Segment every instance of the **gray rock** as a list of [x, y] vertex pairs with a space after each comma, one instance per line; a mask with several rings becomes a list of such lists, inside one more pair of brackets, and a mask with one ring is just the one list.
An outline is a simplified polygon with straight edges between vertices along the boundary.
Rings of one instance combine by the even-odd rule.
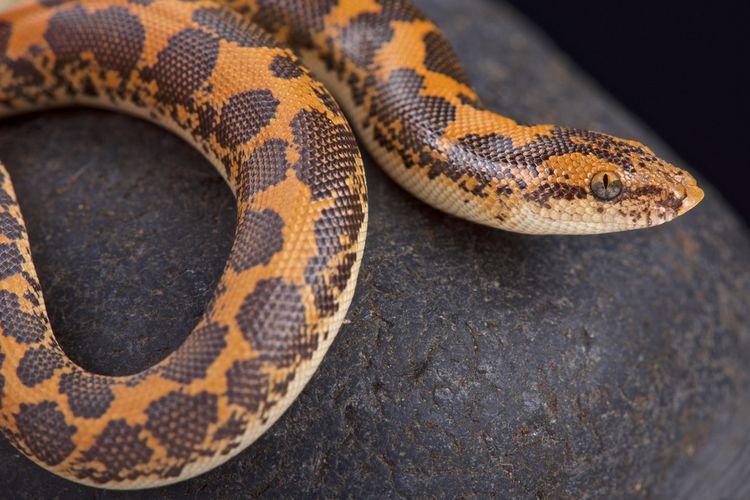
[[[487, 229], [443, 215], [404, 193], [368, 160], [371, 220], [365, 260], [349, 319], [312, 382], [283, 418], [253, 446], [224, 466], [191, 481], [138, 495], [144, 498], [305, 497], [315, 496], [388, 497], [428, 496], [741, 498], [750, 496], [750, 246], [747, 231], [709, 185], [704, 202], [690, 214], [663, 227], [641, 232], [592, 237], [526, 237]], [[131, 374], [162, 359], [185, 338], [207, 302], [229, 252], [235, 215], [229, 190], [199, 155], [170, 134], [127, 117], [96, 111], [63, 111], [3, 121], [0, 125], [0, 154], [14, 177], [55, 331], [69, 356], [89, 369], [106, 374]], [[448, 32], [485, 101], [494, 109], [529, 122], [549, 122], [591, 128], [643, 140], [668, 159], [677, 160], [670, 150], [580, 74], [549, 42], [507, 7], [484, 0], [423, 0], [418, 3]], [[0, 494], [20, 498], [110, 498], [119, 493], [100, 492], [58, 479], [19, 455], [5, 440], [0, 442]]]

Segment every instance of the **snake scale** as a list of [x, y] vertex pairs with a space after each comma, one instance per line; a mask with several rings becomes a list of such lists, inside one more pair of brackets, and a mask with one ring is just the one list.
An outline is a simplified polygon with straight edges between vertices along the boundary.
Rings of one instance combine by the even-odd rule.
[[0, 117], [68, 105], [96, 106], [133, 114], [168, 128], [201, 151], [227, 181], [237, 199], [238, 221], [233, 248], [214, 295], [200, 321], [182, 346], [160, 363], [133, 376], [100, 376], [75, 365], [60, 348], [51, 330], [21, 213], [7, 171], [0, 165], [0, 426], [9, 442], [36, 463], [70, 480], [105, 488], [145, 488], [177, 482], [216, 467], [244, 449], [275, 422], [307, 383], [336, 335], [350, 304], [363, 252], [367, 225], [367, 195], [362, 161], [350, 124], [381, 166], [404, 188], [434, 207], [475, 222], [521, 233], [598, 233], [648, 227], [671, 220], [695, 206], [704, 195], [689, 174], [660, 159], [645, 145], [600, 133], [551, 125], [526, 126], [485, 109], [442, 32], [406, 0], [227, 0], [223, 2], [163, 0], [37, 0], [22, 3], [0, 14]]

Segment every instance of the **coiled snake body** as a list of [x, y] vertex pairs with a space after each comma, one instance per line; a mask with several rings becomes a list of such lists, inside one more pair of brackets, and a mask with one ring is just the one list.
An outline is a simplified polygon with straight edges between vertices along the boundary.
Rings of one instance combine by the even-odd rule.
[[[59, 347], [50, 329], [21, 214], [7, 172], [0, 165], [0, 424], [6, 437], [24, 454], [47, 469], [75, 481], [107, 488], [140, 488], [173, 483], [211, 469], [241, 451], [275, 422], [309, 380], [339, 329], [351, 300], [364, 247], [367, 222], [367, 197], [362, 161], [341, 105], [368, 149], [399, 184], [434, 207], [479, 223], [524, 233], [595, 233], [654, 226], [682, 214], [699, 202], [703, 194], [689, 174], [663, 161], [644, 145], [604, 134], [549, 125], [525, 126], [484, 109], [442, 33], [406, 0], [229, 0], [224, 2], [163, 0], [42, 0], [22, 4], [0, 15], [0, 116], [74, 104], [110, 108], [143, 117], [174, 131], [199, 149], [222, 174], [236, 195], [239, 218], [234, 245], [214, 297], [198, 325], [179, 349], [156, 366], [128, 377], [99, 376], [73, 364]], [[315, 79], [286, 46], [291, 46], [324, 85]]]

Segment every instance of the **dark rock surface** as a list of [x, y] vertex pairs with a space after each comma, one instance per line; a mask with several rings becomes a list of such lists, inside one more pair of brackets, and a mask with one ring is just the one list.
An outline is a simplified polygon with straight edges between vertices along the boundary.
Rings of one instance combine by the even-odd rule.
[[[648, 231], [593, 237], [524, 237], [483, 228], [438, 213], [404, 193], [368, 161], [371, 221], [366, 256], [348, 321], [310, 385], [282, 419], [252, 447], [223, 467], [185, 483], [139, 494], [137, 498], [204, 498], [300, 496], [403, 497], [423, 496], [744, 498], [750, 496], [750, 245], [748, 233], [709, 186], [699, 208], [674, 223]], [[133, 119], [104, 112], [74, 110], [4, 120], [0, 125], [0, 153], [15, 181], [55, 331], [69, 356], [89, 369], [108, 374], [131, 374], [163, 358], [185, 338], [208, 300], [229, 250], [235, 216], [229, 191], [200, 156], [167, 132]], [[418, 3], [449, 33], [481, 94], [492, 108], [528, 122], [550, 122], [592, 128], [639, 139], [673, 161], [675, 155], [575, 71], [543, 38], [508, 8], [483, 0], [425, 0]], [[110, 498], [124, 494], [98, 491], [64, 481], [35, 466], [2, 440], [0, 444], [0, 498]]]

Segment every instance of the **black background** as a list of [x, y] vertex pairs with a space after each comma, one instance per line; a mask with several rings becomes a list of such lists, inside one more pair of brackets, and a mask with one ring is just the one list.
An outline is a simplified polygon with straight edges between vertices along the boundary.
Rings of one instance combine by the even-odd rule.
[[683, 2], [632, 0], [625, 2], [590, 1], [562, 2], [539, 0], [511, 0], [512, 4], [543, 29], [580, 66], [597, 80], [602, 86], [666, 140], [688, 163], [689, 168], [696, 170], [716, 186], [746, 221], [750, 222], [750, 80], [750, 52], [747, 40], [750, 35], [750, 8], [745, 1]]

